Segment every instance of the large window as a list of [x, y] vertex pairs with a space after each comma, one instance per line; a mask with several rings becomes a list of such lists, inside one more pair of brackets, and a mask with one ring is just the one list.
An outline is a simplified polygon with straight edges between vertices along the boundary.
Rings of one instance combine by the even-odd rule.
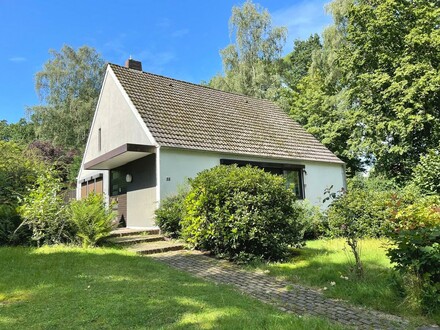
[[298, 199], [304, 199], [305, 197], [303, 176], [303, 172], [305, 167], [304, 165], [280, 164], [278, 163], [262, 162], [246, 161], [227, 159], [220, 159], [220, 164], [224, 165], [228, 165], [235, 164], [239, 166], [244, 166], [249, 165], [257, 167], [262, 169], [273, 174], [279, 175], [283, 175], [286, 179], [288, 187], [293, 188]]

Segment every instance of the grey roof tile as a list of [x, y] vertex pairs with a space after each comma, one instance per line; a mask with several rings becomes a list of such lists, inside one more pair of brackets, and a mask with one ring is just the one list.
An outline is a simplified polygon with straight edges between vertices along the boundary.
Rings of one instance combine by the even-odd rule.
[[157, 75], [126, 68], [113, 64], [109, 65], [159, 145], [161, 146], [259, 156], [264, 157], [283, 158], [340, 163], [344, 163], [338, 158], [276, 105], [269, 101], [221, 91], [210, 88]]

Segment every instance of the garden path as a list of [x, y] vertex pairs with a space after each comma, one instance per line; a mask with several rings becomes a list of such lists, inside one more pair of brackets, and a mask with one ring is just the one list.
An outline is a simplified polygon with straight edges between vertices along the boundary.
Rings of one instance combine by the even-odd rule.
[[201, 278], [223, 284], [231, 285], [242, 292], [250, 295], [266, 303], [270, 303], [283, 311], [303, 315], [310, 315], [322, 317], [359, 329], [408, 329], [409, 323], [405, 320], [396, 316], [376, 311], [354, 307], [342, 301], [327, 298], [318, 291], [275, 278], [261, 272], [247, 271], [227, 261], [215, 259], [197, 251], [175, 251], [151, 255], [152, 258]]

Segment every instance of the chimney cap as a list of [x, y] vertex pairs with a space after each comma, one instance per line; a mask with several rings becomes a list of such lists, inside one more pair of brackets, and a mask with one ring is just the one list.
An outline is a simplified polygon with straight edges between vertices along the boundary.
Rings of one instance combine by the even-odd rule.
[[133, 60], [130, 55], [130, 57], [125, 63], [125, 67], [128, 68], [140, 71], [142, 71], [142, 63], [139, 61]]

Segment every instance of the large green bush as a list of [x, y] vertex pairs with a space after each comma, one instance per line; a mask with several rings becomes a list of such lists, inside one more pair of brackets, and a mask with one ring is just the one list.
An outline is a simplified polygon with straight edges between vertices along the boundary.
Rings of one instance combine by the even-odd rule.
[[410, 292], [415, 292], [420, 294], [419, 298], [422, 306], [426, 312], [431, 312], [436, 310], [440, 310], [440, 196], [434, 196], [421, 198], [413, 204], [407, 205], [397, 196], [392, 201], [392, 224], [389, 236], [394, 244], [388, 249], [388, 255], [398, 271], [415, 276], [420, 286], [419, 290], [410, 289]]
[[185, 201], [186, 214], [182, 222], [182, 233], [188, 242], [197, 248], [209, 250], [216, 255], [237, 261], [248, 261], [255, 258], [270, 260], [278, 260], [285, 256], [289, 246], [301, 244], [303, 237], [303, 225], [299, 220], [298, 208], [294, 207], [295, 197], [294, 192], [286, 186], [284, 178], [267, 173], [260, 169], [249, 167], [226, 166], [222, 165], [202, 172], [194, 179], [190, 180], [191, 189]]
[[44, 173], [40, 174], [35, 184], [34, 188], [30, 189], [28, 195], [24, 197], [18, 210], [23, 220], [21, 226], [28, 226], [32, 231], [32, 238], [38, 245], [45, 244], [54, 244], [72, 240], [72, 229], [66, 218], [66, 206], [60, 193], [62, 188], [60, 180], [55, 171], [49, 169]]
[[98, 241], [99, 240], [108, 236], [115, 227], [114, 221], [116, 217], [116, 215], [111, 208], [106, 206], [104, 199], [102, 195], [95, 194], [91, 193], [86, 198], [81, 200], [75, 200], [71, 202], [68, 208], [68, 218], [74, 224], [76, 231], [76, 236], [81, 240], [83, 247], [95, 246]]
[[420, 188], [423, 193], [428, 194], [440, 194], [440, 154], [439, 150], [430, 150], [426, 155], [421, 157], [418, 165], [415, 167], [413, 175], [414, 179], [413, 180], [416, 185]]
[[183, 189], [185, 190], [180, 190], [178, 194], [170, 196], [161, 201], [161, 206], [155, 211], [156, 217], [156, 223], [164, 234], [174, 238], [180, 237], [181, 233], [181, 222], [183, 218], [184, 214], [184, 202], [188, 193], [188, 189]]

